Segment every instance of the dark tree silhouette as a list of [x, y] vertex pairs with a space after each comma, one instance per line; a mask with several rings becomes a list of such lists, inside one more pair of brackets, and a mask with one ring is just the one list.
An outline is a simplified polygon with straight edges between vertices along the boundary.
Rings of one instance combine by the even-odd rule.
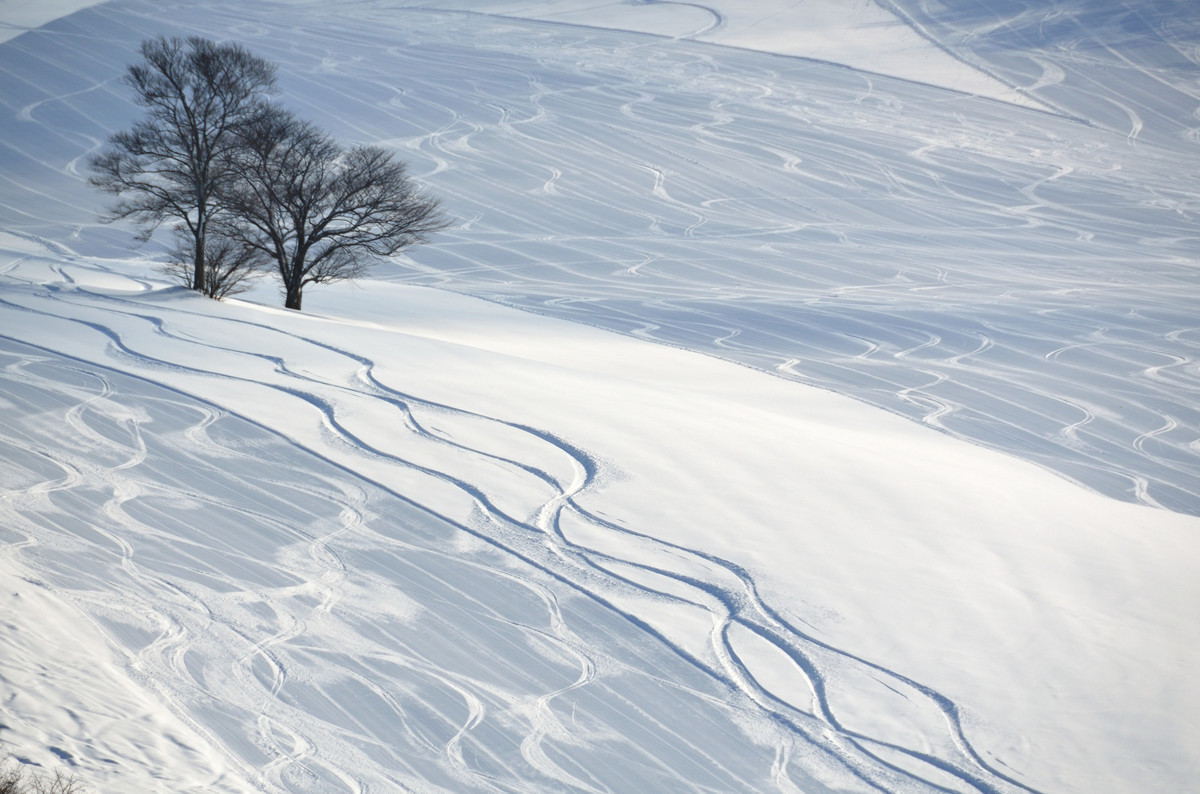
[[[220, 222], [210, 221], [205, 240], [203, 293], [218, 300], [241, 293], [250, 288], [252, 282], [272, 265], [261, 252], [238, 242], [222, 231]], [[169, 250], [169, 260], [158, 269], [173, 280], [194, 289], [195, 240], [190, 231], [184, 228], [175, 228], [175, 245]]]
[[275, 89], [275, 66], [235, 44], [218, 43], [199, 37], [182, 39], [160, 37], [142, 43], [142, 62], [128, 67], [124, 80], [133, 89], [135, 102], [145, 108], [147, 114], [130, 129], [111, 135], [106, 147], [89, 161], [92, 184], [120, 198], [107, 214], [105, 220], [130, 219], [143, 226], [141, 239], [148, 239], [163, 221], [176, 220], [191, 236], [192, 274], [188, 284], [194, 289], [209, 295], [207, 255], [211, 249], [207, 239], [209, 224], [222, 210], [218, 197], [221, 186], [234, 175], [229, 166], [231, 148], [239, 144], [239, 134], [270, 111], [262, 97]]
[[22, 767], [0, 769], [0, 794], [85, 794], [82, 785], [72, 776], [64, 774], [61, 770], [56, 770], [52, 776], [27, 776]]
[[221, 201], [229, 210], [228, 235], [234, 240], [267, 256], [278, 270], [286, 307], [300, 311], [304, 286], [361, 277], [373, 257], [388, 256], [421, 241], [448, 224], [437, 200], [427, 195], [408, 177], [405, 164], [378, 146], [342, 147], [320, 129], [278, 108], [249, 128], [234, 156], [240, 179], [223, 184]]

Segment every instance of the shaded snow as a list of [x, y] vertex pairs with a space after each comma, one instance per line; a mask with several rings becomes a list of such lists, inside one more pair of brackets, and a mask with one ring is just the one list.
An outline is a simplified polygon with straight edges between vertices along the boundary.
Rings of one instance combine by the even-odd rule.
[[467, 2], [460, 0], [429, 0], [411, 5], [421, 8], [449, 9], [651, 34], [818, 60], [1033, 107], [1042, 107], [1029, 96], [939, 46], [905, 16], [893, 12], [886, 3], [863, 0], [832, 2], [828, 0], [711, 0], [701, 3], [652, 0], [644, 3], [586, 0], [555, 0], [537, 3], [490, 0]]
[[[1067, 88], [1098, 65], [1032, 37], [1034, 10], [996, 27], [981, 9], [929, 18], [894, 8], [957, 55], [1064, 110], [1056, 115], [840, 67], [692, 41], [781, 29], [802, 6], [836, 27], [824, 4], [782, 4], [774, 24], [738, 5], [475, 4], [476, 14], [368, 3], [340, 7], [114, 2], [82, 11], [1, 46], [4, 182], [0, 187], [0, 568], [6, 653], [0, 657], [0, 737], [25, 761], [72, 766], [96, 791], [675, 790], [1086, 792], [1187, 789], [1198, 773], [1200, 690], [1188, 673], [1200, 652], [1195, 565], [1200, 502], [1193, 192], [1184, 80], [1145, 98], [1138, 135], [1089, 110], [1122, 97]], [[280, 311], [267, 284], [243, 302], [211, 303], [155, 281], [152, 246], [130, 260], [128, 231], [94, 222], [101, 200], [83, 185], [82, 158], [135, 114], [116, 79], [141, 38], [161, 32], [231, 37], [281, 64], [286, 100], [346, 138], [394, 145], [460, 220], [434, 243], [377, 272], [390, 281], [311, 290], [306, 316]], [[1187, 26], [1156, 22], [1145, 6], [1136, 32], [1189, 56]], [[1066, 78], [1029, 85], [1015, 53], [1059, 64]], [[1021, 31], [1020, 49], [987, 46], [997, 31]]]
[[98, 0], [6, 0], [0, 10], [0, 44], [28, 31], [36, 30], [48, 23], [97, 4]]

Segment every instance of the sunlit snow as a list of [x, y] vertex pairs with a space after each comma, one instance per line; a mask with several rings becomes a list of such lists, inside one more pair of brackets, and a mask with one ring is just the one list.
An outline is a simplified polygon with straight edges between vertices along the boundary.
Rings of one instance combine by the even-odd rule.
[[[1170, 0], [1105, 4], [748, 2], [666, 3], [482, 0], [341, 3], [111, 2], [0, 5], [0, 604], [0, 749], [22, 763], [71, 770], [93, 791], [1109, 792], [1190, 790], [1200, 774], [1200, 623], [1200, 334], [1196, 245], [1200, 19]], [[283, 311], [269, 281], [240, 300], [213, 303], [160, 280], [158, 242], [136, 248], [129, 228], [96, 222], [104, 200], [86, 185], [85, 157], [138, 114], [119, 78], [141, 39], [160, 34], [234, 39], [279, 64], [284, 102], [348, 140], [393, 146], [456, 219], [450, 229], [352, 284], [310, 288], [303, 314]]]

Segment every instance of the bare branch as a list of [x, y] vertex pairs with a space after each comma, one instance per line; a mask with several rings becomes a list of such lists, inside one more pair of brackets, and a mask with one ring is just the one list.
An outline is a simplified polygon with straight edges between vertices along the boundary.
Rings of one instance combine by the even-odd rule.
[[270, 255], [279, 273], [287, 308], [300, 309], [305, 285], [357, 278], [364, 274], [372, 258], [388, 256], [422, 241], [448, 224], [437, 200], [423, 193], [407, 175], [406, 166], [381, 147], [356, 147], [346, 150], [317, 128], [280, 109], [248, 130], [237, 153], [237, 168], [242, 178], [222, 191], [222, 199], [235, 219], [232, 234], [246, 245]]
[[129, 66], [124, 79], [147, 114], [129, 130], [111, 135], [106, 147], [89, 161], [92, 185], [120, 198], [101, 219], [108, 221], [129, 220], [141, 227], [141, 239], [148, 239], [163, 221], [179, 220], [193, 235], [193, 288], [205, 292], [205, 237], [209, 223], [223, 211], [218, 196], [220, 186], [234, 176], [229, 170], [230, 150], [238, 144], [238, 131], [257, 122], [268, 110], [263, 96], [274, 91], [275, 66], [234, 44], [218, 43], [199, 37], [183, 39], [160, 37], [142, 42], [142, 62]]
[[[225, 234], [222, 225], [215, 224], [209, 228], [205, 241], [206, 248], [204, 259], [206, 270], [202, 293], [218, 300], [244, 292], [252, 286], [253, 281], [270, 268], [272, 262], [263, 252]], [[175, 231], [175, 244], [169, 253], [171, 258], [158, 269], [174, 281], [191, 289], [196, 289], [194, 282], [195, 238], [187, 228], [177, 227]]]

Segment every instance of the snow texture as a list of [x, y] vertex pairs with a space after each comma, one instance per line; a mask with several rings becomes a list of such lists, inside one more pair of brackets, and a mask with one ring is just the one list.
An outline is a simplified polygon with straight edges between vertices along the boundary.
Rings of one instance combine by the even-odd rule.
[[[690, 791], [1059, 793], [1189, 790], [1200, 775], [1200, 623], [1200, 325], [1196, 324], [1200, 19], [1167, 0], [1102, 4], [747, 2], [263, 2], [111, 0], [102, 4], [5, 4], [0, 64], [0, 745], [20, 763], [72, 770], [95, 792]], [[369, 282], [311, 289], [305, 315], [282, 311], [268, 283], [238, 302], [214, 303], [157, 280], [158, 244], [133, 249], [130, 228], [95, 221], [104, 199], [86, 186], [85, 157], [138, 115], [119, 79], [141, 39], [160, 34], [232, 39], [280, 64], [285, 102], [347, 140], [392, 146], [457, 220], [430, 244], [379, 266]]]

